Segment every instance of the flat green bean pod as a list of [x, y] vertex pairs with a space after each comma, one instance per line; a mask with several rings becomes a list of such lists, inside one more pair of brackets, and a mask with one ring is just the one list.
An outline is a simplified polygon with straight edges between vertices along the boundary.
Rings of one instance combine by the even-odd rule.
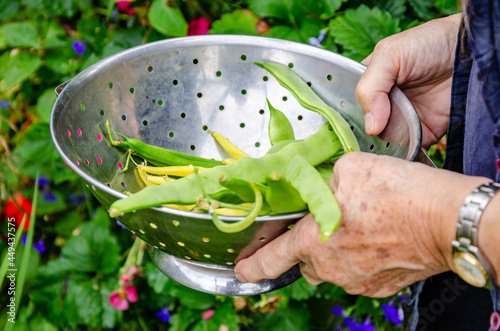
[[292, 94], [303, 107], [321, 114], [332, 126], [335, 132], [339, 138], [342, 146], [346, 152], [356, 151], [360, 151], [359, 144], [348, 123], [337, 111], [328, 105], [294, 72], [288, 67], [278, 63], [265, 63], [253, 62], [258, 66], [266, 70], [277, 79], [280, 85], [289, 90]]
[[320, 240], [327, 242], [340, 223], [342, 214], [339, 206], [334, 196], [332, 191], [315, 168], [305, 159], [301, 156], [297, 154], [292, 161], [284, 177], [299, 191], [301, 197], [307, 205], [309, 210], [314, 216], [316, 221], [320, 226], [321, 233]]
[[272, 146], [279, 142], [286, 140], [295, 140], [295, 136], [293, 128], [288, 119], [281, 111], [273, 107], [268, 99], [266, 99], [270, 113], [270, 119], [268, 127], [268, 133], [270, 141]]
[[[278, 152], [265, 155], [259, 158], [244, 157], [226, 166], [218, 166], [198, 174], [208, 195], [213, 197], [213, 192], [220, 192], [221, 190], [225, 193], [230, 190], [221, 186], [219, 182], [220, 175], [230, 178], [242, 178], [253, 183], [265, 183], [266, 178], [271, 172], [276, 171], [284, 174], [295, 155], [300, 155], [311, 164], [318, 165], [330, 159], [341, 148], [337, 137], [327, 122], [320, 127], [318, 131], [302, 141], [291, 143]], [[190, 175], [172, 182], [153, 186], [149, 186], [130, 196], [116, 201], [110, 206], [110, 216], [116, 217], [128, 212], [141, 209], [160, 206], [166, 204], [191, 204], [196, 202], [196, 198], [203, 194], [195, 177]]]
[[307, 210], [307, 206], [301, 197], [299, 192], [282, 176], [274, 171], [266, 179], [266, 183], [269, 188], [264, 196], [267, 203], [272, 211], [278, 214], [283, 214], [297, 212]]

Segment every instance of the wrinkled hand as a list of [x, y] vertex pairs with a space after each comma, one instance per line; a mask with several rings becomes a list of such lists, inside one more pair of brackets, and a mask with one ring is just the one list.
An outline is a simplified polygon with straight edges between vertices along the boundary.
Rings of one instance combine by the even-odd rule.
[[238, 262], [235, 268], [236, 276], [242, 281], [257, 282], [263, 279], [274, 279], [299, 262], [302, 274], [310, 284], [330, 282], [342, 287], [350, 294], [361, 294], [373, 297], [386, 297], [417, 281], [450, 269], [451, 261], [451, 245], [454, 235], [457, 214], [464, 197], [482, 180], [390, 157], [354, 152], [345, 155], [338, 160], [334, 168], [334, 176], [330, 183], [343, 213], [343, 219], [339, 227], [327, 243], [318, 240], [320, 231], [311, 214], [296, 223], [294, 227], [260, 249], [253, 255]]
[[367, 134], [374, 135], [380, 134], [387, 124], [390, 112], [389, 92], [394, 85], [398, 86], [410, 100], [416, 109], [422, 123], [423, 135], [422, 147], [427, 148], [441, 138], [446, 131], [448, 125], [451, 93], [451, 83], [457, 36], [460, 22], [461, 14], [434, 20], [384, 39], [377, 44], [372, 54], [365, 59], [362, 63], [368, 66], [356, 88], [356, 96], [365, 114], [365, 126]]

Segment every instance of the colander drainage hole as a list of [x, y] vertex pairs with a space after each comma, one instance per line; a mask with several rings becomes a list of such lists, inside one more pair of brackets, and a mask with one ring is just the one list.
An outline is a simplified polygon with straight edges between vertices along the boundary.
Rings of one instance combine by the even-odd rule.
[[264, 237], [260, 237], [259, 240], [260, 241], [262, 242], [266, 240], [266, 238]]
[[181, 113], [180, 116], [181, 118], [185, 118], [186, 116], [186, 114], [185, 113]]
[[163, 106], [163, 100], [161, 99], [159, 99], [157, 103], [157, 104], [161, 106], [162, 104]]
[[152, 72], [153, 71], [153, 67], [151, 66], [150, 66], [147, 68], [148, 72]]
[[113, 88], [113, 84], [111, 81], [108, 85], [110, 89]]
[[100, 115], [103, 116], [104, 116], [104, 111], [102, 108], [100, 111]]
[[294, 64], [293, 66], [293, 63], [289, 63], [288, 66], [289, 68], [293, 68]]
[[387, 142], [385, 147], [388, 148], [389, 148], [390, 144], [390, 142]]
[[263, 76], [263, 81], [268, 81], [268, 76]]
[[330, 74], [327, 75], [327, 80], [330, 81], [332, 80], [332, 75]]
[[375, 146], [373, 145], [375, 144], [371, 144], [369, 148], [371, 152], [373, 150]]
[[126, 119], [126, 115], [122, 115], [121, 118], [121, 119], [125, 121]]
[[242, 95], [244, 95], [248, 92], [244, 89], [242, 89], [241, 92]]
[[221, 71], [217, 71], [216, 74], [217, 77], [220, 77], [221, 75]]
[[169, 132], [169, 137], [172, 137], [170, 138], [174, 137], [174, 133], [173, 132]]
[[126, 186], [127, 185], [123, 182], [122, 181], [121, 185], [124, 189]]
[[145, 126], [147, 126], [148, 125], [148, 121], [147, 120], [143, 120], [142, 124]]
[[245, 56], [247, 55], [242, 54], [244, 55], [241, 55], [240, 59], [241, 57], [241, 60], [245, 61], [247, 57]]
[[256, 142], [255, 145], [255, 147], [258, 147], [256, 148], [260, 147], [260, 142]]
[[123, 164], [120, 162], [117, 163], [118, 168], [121, 168], [119, 169], [123, 168]]
[[135, 90], [132, 86], [129, 90], [130, 93], [133, 94]]
[[298, 119], [300, 122], [303, 118], [303, 116], [301, 115], [300, 116], [299, 114]]
[[340, 107], [344, 108], [345, 106], [345, 101], [341, 101], [340, 103]]
[[265, 113], [266, 112], [262, 109], [260, 109], [259, 111], [259, 115], [260, 113], [261, 115]]
[[283, 101], [287, 101], [287, 97], [285, 96], [283, 96], [282, 99]]
[[350, 128], [353, 132], [354, 130], [354, 126], [351, 125]]
[[199, 60], [198, 62], [198, 59], [193, 59], [193, 64], [196, 64], [194, 65], [198, 64]]
[[198, 98], [201, 98], [202, 97], [202, 93], [200, 92], [198, 92], [197, 95]]
[[205, 131], [207, 131], [208, 127], [205, 125], [201, 128]]
[[85, 105], [83, 104], [80, 105], [81, 110], [85, 110]]
[[310, 87], [312, 86], [312, 83], [310, 82], [305, 83]]
[[178, 85], [178, 80], [173, 80], [172, 84], [173, 82], [173, 85]]
[[224, 106], [222, 105], [220, 105], [219, 107], [219, 111], [220, 109], [221, 111], [224, 110]]
[[245, 127], [245, 123], [240, 123], [240, 127], [243, 128]]
[[190, 148], [191, 150], [195, 150], [195, 145], [191, 145]]

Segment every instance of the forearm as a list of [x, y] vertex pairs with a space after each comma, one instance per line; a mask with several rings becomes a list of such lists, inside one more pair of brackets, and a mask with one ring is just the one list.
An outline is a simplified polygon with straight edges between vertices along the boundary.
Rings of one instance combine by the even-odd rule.
[[500, 249], [498, 246], [498, 239], [500, 235], [500, 193], [497, 193], [495, 197], [492, 198], [484, 210], [479, 227], [478, 236], [478, 244], [480, 249], [491, 265], [496, 281], [497, 285], [500, 285]]

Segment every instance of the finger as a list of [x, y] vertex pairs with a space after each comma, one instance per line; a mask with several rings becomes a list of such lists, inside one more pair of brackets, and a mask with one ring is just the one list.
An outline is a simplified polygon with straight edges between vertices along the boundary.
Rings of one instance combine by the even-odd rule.
[[358, 101], [365, 114], [365, 130], [368, 135], [376, 135], [381, 133], [387, 124], [390, 113], [390, 103], [388, 94], [394, 85], [396, 80], [399, 68], [389, 59], [385, 56], [378, 56], [375, 54], [368, 57], [369, 65], [357, 84], [355, 92]]
[[369, 66], [370, 63], [372, 58], [373, 53], [370, 54], [370, 55], [365, 58], [365, 59], [361, 61], [361, 65], [362, 64], [366, 66]]
[[324, 281], [319, 278], [315, 272], [314, 269], [309, 267], [306, 263], [300, 261], [299, 265], [301, 273], [304, 278], [309, 284], [314, 285], [318, 285], [324, 282]]
[[234, 271], [237, 278], [244, 283], [248, 282], [252, 283], [256, 283], [264, 279], [275, 279], [298, 263], [300, 260], [297, 255], [297, 245], [293, 245], [293, 234], [292, 230], [286, 232], [258, 250], [251, 256], [238, 262], [235, 267]]

